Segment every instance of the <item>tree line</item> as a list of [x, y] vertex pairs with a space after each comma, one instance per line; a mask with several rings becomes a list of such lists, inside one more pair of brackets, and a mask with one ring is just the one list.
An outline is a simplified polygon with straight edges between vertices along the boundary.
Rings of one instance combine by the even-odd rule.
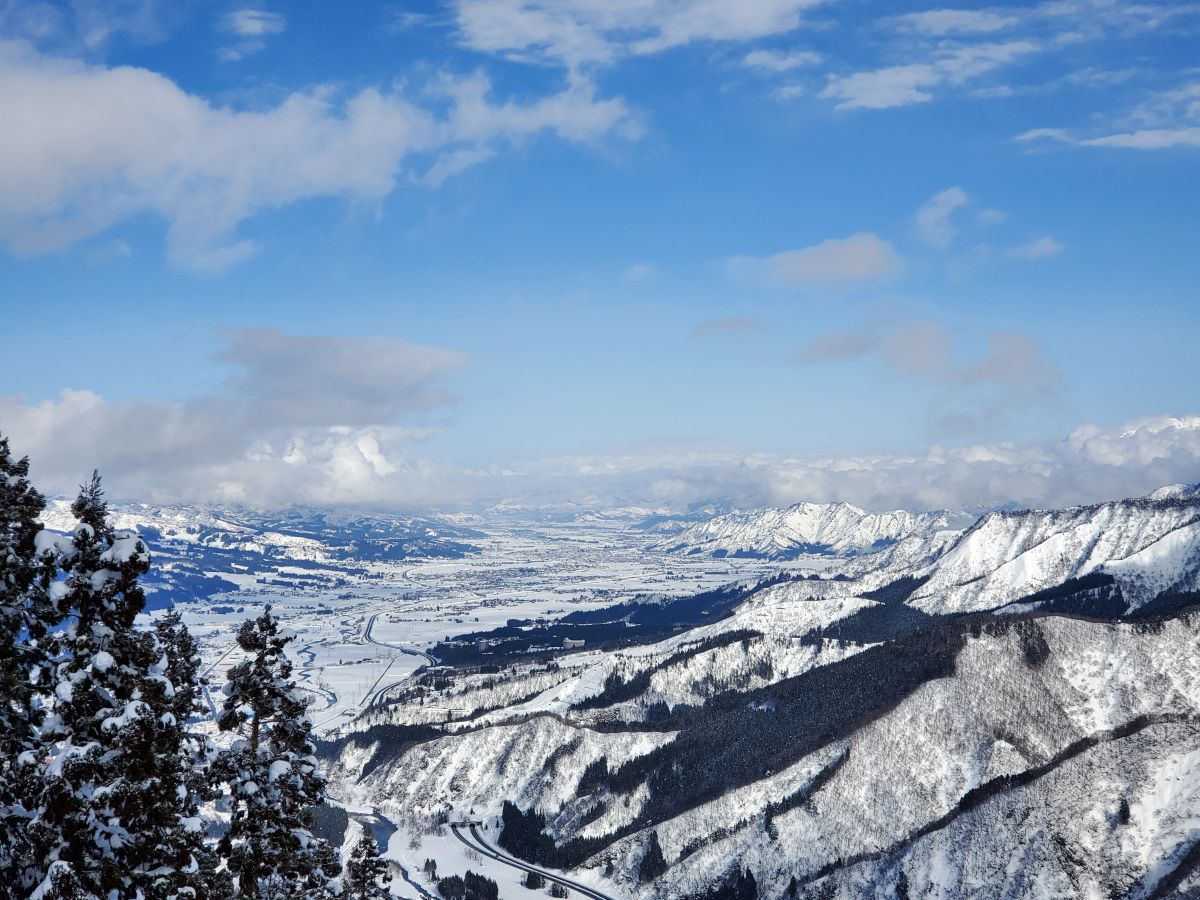
[[[7, 440], [0, 436], [0, 896], [53, 900], [165, 900], [169, 898], [381, 898], [389, 896], [387, 866], [373, 837], [364, 831], [343, 871], [338, 851], [313, 833], [313, 807], [325, 800], [325, 782], [315, 755], [305, 694], [296, 686], [285, 648], [294, 637], [266, 607], [260, 616], [242, 624], [236, 638], [245, 658], [230, 669], [219, 710], [208, 705], [197, 645], [176, 611], [160, 617], [150, 629], [135, 627], [146, 601], [139, 580], [151, 567], [149, 550], [137, 533], [112, 527], [98, 474], [83, 485], [71, 508], [76, 524], [68, 536], [48, 532], [40, 521], [46, 501], [29, 481], [29, 460], [13, 458]], [[210, 711], [229, 740], [217, 745], [193, 728], [197, 717]]]

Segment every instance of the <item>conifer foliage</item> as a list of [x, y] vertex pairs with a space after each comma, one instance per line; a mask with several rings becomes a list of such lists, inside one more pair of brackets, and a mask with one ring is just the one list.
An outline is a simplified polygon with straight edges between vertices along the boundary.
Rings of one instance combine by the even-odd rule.
[[38, 682], [47, 666], [47, 630], [59, 621], [49, 598], [49, 586], [56, 571], [52, 556], [39, 553], [43, 535], [39, 517], [44, 508], [44, 499], [28, 480], [29, 460], [12, 457], [7, 439], [0, 437], [0, 876], [5, 886], [27, 886], [38, 878], [38, 863], [27, 837], [27, 800], [42, 782], [44, 766], [41, 762], [39, 728], [43, 719], [38, 698]]
[[206, 880], [202, 839], [204, 829], [183, 748], [185, 722], [176, 714], [175, 688], [166, 673], [168, 665], [155, 634], [133, 626], [146, 601], [137, 580], [149, 569], [148, 548], [134, 532], [116, 531], [109, 524], [99, 476], [94, 474], [71, 507], [77, 522], [69, 544], [58, 546], [65, 580], [55, 585], [58, 612], [67, 626], [53, 637], [55, 660], [51, 675], [54, 706], [42, 729], [43, 740], [52, 744], [53, 757], [36, 801], [30, 832], [38, 852], [50, 867], [42, 889], [46, 896], [148, 897], [198, 896]]
[[230, 749], [221, 753], [215, 765], [216, 775], [230, 785], [233, 808], [229, 828], [220, 848], [230, 870], [236, 875], [238, 894], [254, 897], [320, 897], [332, 890], [340, 867], [333, 851], [326, 842], [313, 835], [311, 808], [324, 800], [324, 780], [318, 766], [306, 715], [307, 699], [291, 679], [292, 665], [283, 651], [294, 635], [281, 627], [268, 606], [259, 618], [243, 623], [236, 640], [247, 658], [229, 670], [225, 702], [217, 720], [221, 729], [239, 734]]
[[343, 896], [347, 900], [378, 900], [392, 896], [388, 886], [391, 881], [387, 862], [380, 857], [378, 842], [366, 827], [351, 851], [350, 857], [346, 863], [343, 884], [344, 891]]
[[[244, 623], [237, 640], [247, 658], [233, 668], [217, 724], [236, 738], [221, 754], [188, 723], [212, 709], [200, 671], [199, 648], [176, 611], [164, 614], [149, 629], [136, 622], [146, 603], [139, 581], [151, 565], [148, 549], [137, 533], [112, 527], [98, 474], [93, 474], [71, 506], [76, 525], [68, 536], [43, 529], [44, 497], [30, 484], [28, 459], [14, 459], [7, 441], [0, 435], [0, 896], [54, 900], [219, 900], [226, 898], [384, 898], [389, 874], [374, 839], [365, 833], [354, 851], [343, 890], [336, 851], [312, 834], [312, 807], [324, 800], [324, 782], [315, 759], [304, 695], [295, 685], [284, 649], [291, 638], [268, 609], [257, 619]], [[214, 846], [209, 830], [222, 828], [214, 808], [231, 812], [228, 830]]]

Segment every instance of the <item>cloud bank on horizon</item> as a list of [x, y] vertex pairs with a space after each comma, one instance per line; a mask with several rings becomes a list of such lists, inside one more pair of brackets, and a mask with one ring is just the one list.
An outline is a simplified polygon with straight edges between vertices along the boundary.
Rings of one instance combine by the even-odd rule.
[[[751, 507], [845, 500], [868, 509], [962, 509], [995, 506], [1064, 506], [1146, 494], [1161, 486], [1200, 481], [1200, 415], [1148, 417], [1115, 427], [1081, 425], [1061, 440], [1024, 444], [934, 445], [919, 453], [826, 458], [694, 451], [546, 458], [475, 468], [455, 466], [422, 453], [422, 446], [442, 425], [332, 424], [354, 419], [338, 411], [343, 400], [355, 411], [363, 395], [396, 375], [412, 384], [392, 408], [398, 413], [427, 413], [453, 401], [435, 385], [462, 362], [446, 351], [375, 341], [296, 339], [270, 333], [232, 336], [230, 356], [247, 370], [235, 393], [199, 397], [187, 404], [111, 403], [90, 391], [64, 391], [57, 400], [32, 405], [15, 396], [0, 396], [0, 415], [15, 452], [32, 456], [32, 475], [42, 489], [67, 495], [93, 466], [101, 467], [113, 496], [154, 502], [228, 504], [267, 508], [298, 506], [354, 507], [379, 511], [515, 509], [612, 509], [626, 507], [678, 511], [707, 501]], [[272, 374], [280, 356], [299, 350], [311, 351], [304, 381], [276, 381]], [[284, 352], [245, 349], [265, 341]]]

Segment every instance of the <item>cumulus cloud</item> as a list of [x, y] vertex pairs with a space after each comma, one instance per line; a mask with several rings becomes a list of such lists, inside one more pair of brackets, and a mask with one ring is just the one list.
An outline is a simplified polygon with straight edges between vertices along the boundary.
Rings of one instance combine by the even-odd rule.
[[1153, 416], [1116, 427], [1085, 424], [1061, 440], [1023, 444], [983, 443], [930, 447], [916, 454], [813, 458], [758, 454], [744, 455], [693, 453], [543, 460], [506, 469], [497, 483], [498, 472], [474, 473], [485, 496], [506, 496], [510, 504], [586, 507], [633, 505], [681, 509], [695, 502], [724, 500], [746, 508], [806, 501], [848, 501], [869, 509], [958, 509], [1001, 506], [1055, 507], [1143, 495], [1163, 485], [1200, 480], [1200, 416]]
[[914, 225], [917, 235], [924, 243], [933, 248], [943, 250], [949, 247], [958, 232], [952, 220], [953, 213], [968, 203], [968, 196], [961, 187], [954, 186], [936, 194], [919, 209], [914, 217]]
[[903, 261], [889, 242], [873, 233], [861, 232], [845, 238], [827, 240], [811, 246], [782, 252], [766, 257], [739, 256], [728, 261], [729, 271], [735, 276], [767, 281], [780, 286], [825, 285], [843, 285], [881, 280], [898, 274], [903, 268]]
[[317, 496], [370, 498], [367, 489], [373, 479], [412, 470], [406, 458], [413, 443], [437, 431], [423, 420], [456, 402], [444, 381], [467, 362], [462, 354], [441, 348], [413, 345], [396, 339], [290, 336], [266, 327], [227, 330], [220, 359], [234, 370], [219, 388], [178, 404], [155, 401], [112, 402], [89, 390], [66, 390], [56, 399], [31, 404], [13, 395], [0, 397], [0, 419], [8, 435], [36, 460], [39, 481], [57, 491], [68, 491], [90, 467], [99, 466], [125, 496], [184, 499], [217, 499], [287, 504], [287, 489], [314, 502]]
[[1155, 416], [1115, 427], [1084, 424], [1060, 441], [1028, 444], [980, 443], [930, 447], [916, 454], [818, 457], [688, 452], [595, 457], [560, 457], [460, 470], [415, 454], [424, 432], [384, 426], [314, 428], [256, 440], [216, 453], [191, 414], [159, 404], [113, 404], [85, 391], [67, 391], [55, 401], [27, 405], [15, 397], [0, 397], [0, 414], [16, 452], [30, 452], [37, 484], [47, 491], [70, 493], [98, 461], [112, 496], [161, 502], [221, 503], [276, 508], [298, 505], [343, 506], [377, 510], [522, 508], [601, 509], [632, 505], [681, 510], [700, 500], [725, 500], [744, 507], [844, 500], [870, 509], [959, 509], [1002, 505], [1057, 506], [1144, 495], [1160, 486], [1200, 480], [1200, 416]]
[[0, 142], [0, 242], [19, 254], [53, 251], [99, 233], [134, 216], [149, 213], [166, 221], [168, 252], [172, 262], [197, 269], [223, 269], [255, 253], [254, 242], [236, 237], [238, 225], [260, 212], [314, 197], [339, 197], [377, 204], [391, 192], [405, 166], [436, 165], [453, 153], [476, 152], [457, 169], [486, 157], [485, 149], [547, 132], [576, 143], [594, 141], [614, 132], [633, 135], [631, 117], [621, 100], [596, 98], [590, 81], [573, 77], [562, 91], [525, 103], [492, 101], [490, 82], [481, 75], [442, 79], [430, 89], [448, 110], [439, 117], [395, 90], [368, 88], [348, 96], [326, 88], [290, 94], [273, 107], [243, 110], [215, 106], [152, 71], [130, 67], [111, 68], [44, 56], [22, 43], [0, 41], [0, 119], [6, 138]]
[[523, 508], [590, 509], [637, 506], [679, 510], [694, 502], [720, 500], [748, 508], [801, 501], [849, 501], [869, 509], [958, 509], [983, 506], [1059, 506], [1146, 494], [1162, 485], [1200, 481], [1200, 416], [1154, 416], [1114, 427], [1089, 424], [1078, 427], [1064, 439], [1050, 442], [935, 445], [917, 453], [818, 458], [774, 455], [686, 452], [538, 459], [474, 469], [457, 468], [422, 457], [417, 451], [427, 430], [394, 426], [309, 428], [245, 437], [220, 431], [199, 405], [184, 407], [153, 403], [111, 403], [87, 391], [69, 391], [52, 401], [30, 405], [15, 397], [0, 397], [0, 418], [16, 452], [31, 454], [35, 482], [46, 491], [69, 493], [94, 465], [100, 464], [112, 496], [156, 502], [209, 502], [272, 508], [307, 505], [379, 510]]

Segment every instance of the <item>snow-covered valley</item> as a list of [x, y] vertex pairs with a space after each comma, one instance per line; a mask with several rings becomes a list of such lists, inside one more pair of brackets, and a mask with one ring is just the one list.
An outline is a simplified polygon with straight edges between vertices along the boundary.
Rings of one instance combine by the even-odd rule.
[[[964, 896], [1189, 896], [1200, 851], [1193, 852], [1200, 823], [1200, 655], [1200, 615], [1190, 612], [1197, 569], [1192, 536], [1200, 509], [1194, 497], [1169, 496], [1060, 511], [989, 514], [968, 530], [913, 535], [920, 552], [899, 543], [826, 572], [761, 585], [718, 620], [637, 647], [564, 653], [551, 663], [514, 663], [497, 672], [459, 670], [345, 725], [333, 772], [344, 800], [381, 810], [419, 845], [461, 818], [481, 821], [536, 864], [564, 870], [613, 897], [735, 896], [737, 877], [752, 876], [761, 897]], [[645, 860], [661, 852], [664, 866], [648, 875]]]
[[139, 529], [160, 559], [159, 595], [175, 601], [201, 645], [215, 707], [223, 674], [240, 658], [231, 638], [236, 624], [269, 603], [297, 634], [293, 655], [331, 778], [330, 796], [360, 822], [387, 822], [388, 856], [405, 875], [393, 887], [400, 896], [437, 895], [422, 869], [432, 861], [440, 875], [472, 869], [498, 881], [502, 897], [526, 896], [521, 865], [532, 865], [606, 898], [741, 897], [750, 878], [759, 897], [1183, 897], [1200, 882], [1200, 613], [1192, 612], [1200, 570], [1200, 496], [1176, 489], [1145, 498], [1063, 510], [989, 513], [959, 531], [938, 513], [872, 551], [780, 559], [687, 553], [648, 543], [634, 516], [599, 516], [557, 521], [372, 522], [389, 547], [346, 541], [344, 528], [363, 529], [367, 520], [275, 522], [181, 508], [119, 508], [122, 525]]

